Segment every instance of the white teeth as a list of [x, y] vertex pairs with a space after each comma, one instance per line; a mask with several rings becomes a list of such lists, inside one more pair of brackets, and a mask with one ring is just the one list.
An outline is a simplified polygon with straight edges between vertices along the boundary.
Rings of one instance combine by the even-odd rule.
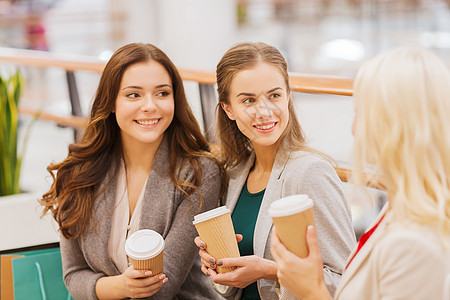
[[270, 129], [275, 126], [276, 123], [273, 123], [269, 125], [264, 125], [260, 126], [256, 125], [254, 126], [258, 129], [265, 130]]
[[155, 120], [142, 121], [138, 121], [138, 119], [136, 122], [141, 125], [151, 125], [155, 124], [160, 120], [158, 119]]

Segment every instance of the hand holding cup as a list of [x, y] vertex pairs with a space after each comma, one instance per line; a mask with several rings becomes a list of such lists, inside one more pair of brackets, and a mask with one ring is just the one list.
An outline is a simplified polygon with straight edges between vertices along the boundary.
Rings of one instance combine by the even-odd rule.
[[[196, 215], [193, 222], [202, 240], [205, 244], [205, 249], [211, 256], [217, 260], [230, 257], [240, 257], [239, 249], [237, 243], [234, 228], [232, 223], [230, 210], [224, 206]], [[235, 268], [225, 268], [217, 266], [216, 271], [220, 273], [231, 271]]]

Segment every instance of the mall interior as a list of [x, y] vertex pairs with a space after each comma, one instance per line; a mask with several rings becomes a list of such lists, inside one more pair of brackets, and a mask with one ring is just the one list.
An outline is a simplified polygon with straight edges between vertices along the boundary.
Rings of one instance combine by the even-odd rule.
[[[12, 196], [0, 197], [0, 252], [4, 253], [44, 245], [57, 243], [56, 225], [49, 216], [39, 219], [40, 208], [36, 201], [50, 187], [51, 179], [46, 169], [50, 163], [60, 161], [67, 156], [68, 145], [74, 142], [74, 128], [44, 117], [35, 119], [26, 109], [63, 117], [74, 115], [67, 70], [52, 63], [27, 63], [26, 57], [31, 53], [52, 55], [105, 63], [115, 50], [128, 43], [137, 42], [151, 43], [163, 50], [180, 69], [214, 74], [217, 63], [226, 50], [236, 43], [246, 41], [267, 43], [279, 49], [287, 61], [289, 72], [314, 77], [353, 79], [361, 64], [380, 52], [400, 46], [420, 47], [435, 53], [450, 67], [450, 1], [446, 0], [192, 0], [0, 0], [0, 74], [5, 76], [19, 69], [25, 82], [20, 104], [19, 151], [24, 150], [20, 180], [20, 188], [30, 200], [17, 200]], [[351, 128], [354, 114], [351, 94], [298, 92], [293, 95], [296, 112], [310, 146], [330, 155], [341, 168], [351, 169], [353, 139]], [[371, 189], [369, 194], [360, 194], [346, 184], [349, 202], [353, 215], [353, 224], [357, 234], [362, 233], [377, 214], [385, 199], [384, 191]], [[72, 72], [80, 107], [76, 115], [82, 118], [87, 117], [101, 73], [88, 68]], [[206, 125], [198, 82], [186, 80], [185, 87], [190, 104], [203, 130]], [[16, 54], [22, 58], [10, 60]]]

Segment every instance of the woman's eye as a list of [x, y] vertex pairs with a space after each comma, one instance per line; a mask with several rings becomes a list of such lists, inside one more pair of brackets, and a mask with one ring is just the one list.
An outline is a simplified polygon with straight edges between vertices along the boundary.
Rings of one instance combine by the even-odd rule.
[[242, 101], [244, 104], [250, 104], [254, 102], [255, 102], [254, 98], [247, 98]]
[[169, 95], [169, 92], [164, 91], [162, 91], [158, 93], [157, 92], [157, 96], [161, 97], [165, 97]]
[[271, 94], [269, 98], [271, 99], [275, 99], [281, 97], [281, 95], [277, 93], [273, 93], [275, 94]]
[[126, 95], [128, 96], [126, 97], [133, 99], [135, 99], [139, 97], [139, 94], [137, 93], [131, 93]]

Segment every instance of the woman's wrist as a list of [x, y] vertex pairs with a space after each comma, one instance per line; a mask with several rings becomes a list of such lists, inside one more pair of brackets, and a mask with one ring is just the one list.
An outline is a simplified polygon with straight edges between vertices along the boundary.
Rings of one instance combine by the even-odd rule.
[[95, 292], [98, 298], [102, 300], [105, 299], [120, 299], [125, 298], [129, 295], [126, 295], [123, 282], [123, 274], [115, 276], [107, 276], [99, 278], [96, 283], [95, 288]]
[[328, 290], [328, 289], [324, 283], [322, 282], [318, 288], [311, 290], [311, 294], [308, 296], [301, 299], [305, 300], [332, 300], [333, 298]]
[[263, 276], [259, 279], [265, 279], [269, 280], [278, 281], [277, 272], [277, 266], [276, 262], [271, 260], [265, 259], [264, 258], [262, 259], [264, 267], [263, 270]]

